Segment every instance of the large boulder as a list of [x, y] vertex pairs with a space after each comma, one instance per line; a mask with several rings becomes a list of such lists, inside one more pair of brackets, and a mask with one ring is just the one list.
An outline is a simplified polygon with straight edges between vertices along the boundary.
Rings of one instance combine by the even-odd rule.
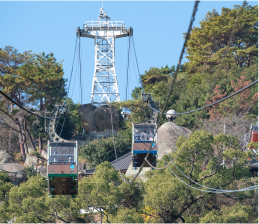
[[8, 175], [11, 181], [14, 185], [18, 185], [22, 182], [24, 181], [25, 175], [23, 175], [20, 171], [24, 170], [24, 166], [18, 163], [6, 163], [4, 164], [0, 164], [0, 170], [3, 170], [8, 172]]
[[42, 166], [44, 167], [40, 167], [39, 170], [40, 175], [46, 178], [47, 178], [47, 166]]
[[[106, 105], [101, 106], [97, 107], [91, 104], [85, 104], [78, 107], [78, 112], [81, 118], [82, 123], [86, 134], [94, 132], [101, 132], [112, 129], [111, 122], [110, 106]], [[120, 112], [114, 107], [112, 107], [111, 110], [113, 118], [113, 126], [114, 130], [118, 130], [119, 128], [120, 122], [122, 121], [122, 117]]]
[[161, 159], [163, 155], [164, 155], [173, 151], [176, 151], [176, 144], [177, 140], [180, 135], [183, 135], [187, 137], [193, 132], [187, 128], [180, 126], [177, 125], [173, 122], [168, 122], [164, 124], [158, 129], [158, 159]]
[[26, 167], [33, 166], [31, 165], [36, 165], [36, 164], [38, 160], [38, 158], [34, 156], [28, 155], [27, 154], [26, 159], [24, 165]]
[[4, 164], [10, 162], [11, 158], [11, 156], [6, 152], [2, 150], [0, 150], [0, 164]]

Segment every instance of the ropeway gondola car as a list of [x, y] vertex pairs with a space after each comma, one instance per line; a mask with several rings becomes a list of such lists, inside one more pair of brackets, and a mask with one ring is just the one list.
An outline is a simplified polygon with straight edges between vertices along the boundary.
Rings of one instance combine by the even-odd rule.
[[[144, 161], [144, 166], [144, 167], [148, 167], [150, 166], [146, 163], [145, 158], [150, 148], [151, 148], [151, 150], [149, 155], [147, 159], [149, 163], [150, 163], [154, 166], [156, 166], [157, 149], [157, 137], [156, 130], [157, 128], [156, 121], [158, 113], [156, 110], [152, 110], [151, 118], [146, 122], [144, 123], [133, 123], [132, 126], [132, 165], [136, 168], [141, 166]], [[142, 98], [146, 103], [150, 103], [151, 107], [155, 109], [156, 109], [156, 105], [152, 99], [151, 94], [142, 94]]]
[[[75, 197], [78, 193], [78, 154], [77, 156], [78, 149], [78, 145], [77, 141], [69, 141], [62, 138], [56, 134], [55, 129], [55, 118], [49, 121], [48, 132], [51, 140], [48, 143], [48, 147], [47, 149], [48, 153], [47, 166], [48, 186], [49, 194], [52, 198], [55, 195], [71, 195]], [[61, 114], [65, 112], [65, 108], [59, 105], [55, 105], [55, 109], [52, 117], [56, 117]]]

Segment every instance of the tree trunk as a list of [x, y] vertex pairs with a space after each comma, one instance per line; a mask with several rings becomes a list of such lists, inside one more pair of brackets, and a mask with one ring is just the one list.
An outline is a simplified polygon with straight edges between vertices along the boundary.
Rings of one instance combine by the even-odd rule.
[[27, 125], [25, 128], [29, 138], [29, 140], [31, 144], [31, 146], [32, 146], [34, 151], [36, 152], [37, 151], [34, 143], [31, 135], [27, 127]]
[[251, 66], [250, 65], [250, 54], [248, 54], [248, 58], [247, 67]]
[[41, 153], [42, 147], [42, 139], [43, 138], [39, 137], [39, 153]]
[[19, 132], [19, 137], [20, 149], [22, 156], [25, 161], [26, 157], [26, 156], [24, 148], [23, 135], [20, 133], [22, 133], [22, 129], [20, 121], [16, 118], [17, 123], [19, 130], [20, 134]]
[[28, 129], [26, 121], [26, 119], [29, 114], [27, 114], [24, 119], [25, 119], [24, 126], [26, 132], [27, 132], [29, 139], [30, 142], [32, 147], [34, 148], [32, 149], [36, 152], [37, 151], [34, 143], [31, 135], [29, 130]]

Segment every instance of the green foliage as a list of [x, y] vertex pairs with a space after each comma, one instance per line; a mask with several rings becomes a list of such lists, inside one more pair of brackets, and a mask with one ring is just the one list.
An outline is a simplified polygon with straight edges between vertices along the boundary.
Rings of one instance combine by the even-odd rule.
[[252, 210], [250, 206], [240, 204], [238, 201], [236, 204], [231, 207], [224, 206], [219, 210], [221, 211], [213, 210], [209, 212], [203, 217], [200, 220], [201, 223], [248, 223], [251, 215], [252, 214]]
[[8, 174], [3, 172], [0, 172], [0, 201], [7, 201], [9, 196], [9, 193], [11, 189], [13, 186], [13, 184], [9, 182], [11, 181], [10, 180]]
[[[224, 61], [223, 65], [227, 70], [233, 66], [238, 66], [242, 67], [245, 63], [249, 67], [254, 58], [257, 60], [257, 54], [258, 33], [257, 29], [258, 23], [258, 6], [249, 6], [247, 3], [244, 9], [236, 4], [233, 9], [225, 8], [223, 7], [220, 14], [214, 10], [212, 12], [208, 12], [204, 20], [200, 21], [200, 27], [194, 27], [187, 45], [187, 51], [189, 62], [186, 63], [187, 70], [191, 72], [211, 70], [215, 71], [222, 60], [223, 54], [224, 51]], [[241, 14], [235, 30], [234, 31], [233, 40], [231, 43], [230, 48], [227, 47], [231, 34], [239, 13]]]
[[25, 64], [19, 68], [19, 72], [20, 76], [24, 77], [26, 80], [27, 93], [29, 94], [28, 101], [29, 102], [39, 105], [40, 111], [47, 108], [49, 105], [53, 105], [61, 102], [62, 98], [66, 95], [65, 88], [65, 84], [66, 80], [63, 77], [63, 67], [61, 63], [56, 61], [53, 53], [47, 54], [47, 56], [44, 52], [34, 56], [33, 64], [29, 63]]
[[114, 223], [144, 223], [144, 221], [142, 217], [141, 217], [139, 213], [137, 213], [135, 209], [121, 208], [118, 211], [116, 216], [111, 218], [111, 221]]
[[139, 181], [129, 184], [124, 183], [123, 184], [118, 172], [113, 168], [109, 162], [103, 162], [96, 167], [95, 172], [92, 176], [84, 178], [79, 182], [79, 200], [82, 207], [91, 213], [90, 207], [95, 209], [102, 214], [102, 215], [107, 222], [121, 222], [123, 220], [129, 222], [140, 221], [143, 219], [139, 216], [138, 211], [140, 211], [141, 205], [143, 198], [143, 184]]
[[[90, 141], [86, 144], [81, 147], [79, 156], [82, 158], [86, 159], [90, 162], [89, 163], [90, 168], [92, 168], [104, 161], [111, 161], [115, 160], [115, 154], [114, 150], [113, 137], [107, 137], [109, 138]], [[131, 130], [127, 129], [126, 130], [118, 132], [115, 136], [115, 143], [117, 154], [118, 158], [119, 157], [131, 151]]]
[[[245, 197], [257, 197], [255, 193], [251, 191], [236, 193], [237, 199], [243, 197], [245, 205], [244, 212], [242, 211], [240, 215], [234, 215], [240, 205], [234, 203], [233, 199], [231, 199], [235, 206], [231, 209], [229, 207], [230, 199], [220, 194], [210, 194], [195, 190], [180, 182], [168, 169], [151, 171], [147, 175], [148, 179], [145, 184], [145, 190], [146, 194], [144, 200], [144, 206], [154, 209], [155, 213], [153, 222], [218, 222], [222, 221], [226, 223], [231, 222], [236, 222], [247, 221], [249, 217], [248, 214], [253, 214], [253, 218], [250, 218], [249, 221], [253, 220], [256, 216], [257, 212], [248, 206], [250, 200]], [[175, 162], [179, 169], [190, 178], [203, 185], [213, 188], [228, 189], [235, 189], [256, 184], [251, 178], [251, 174], [245, 166], [247, 155], [239, 150], [232, 148], [228, 160], [235, 161], [232, 167], [225, 169], [220, 165], [222, 156], [221, 154], [215, 156], [215, 151], [219, 147], [223, 145], [223, 142], [229, 142], [224, 145], [231, 145], [230, 141], [233, 142], [232, 146], [237, 148], [236, 139], [232, 136], [221, 135], [213, 137], [211, 134], [204, 131], [195, 131], [187, 138], [181, 135], [178, 139], [177, 144], [178, 152], [171, 153], [170, 157], [174, 158], [176, 154], [179, 154]], [[194, 184], [186, 178], [171, 164], [170, 167], [176, 175], [188, 184], [200, 188], [200, 186]], [[158, 167], [166, 166], [162, 161], [158, 161]], [[224, 211], [225, 216], [223, 219], [219, 214]], [[167, 164], [169, 160], [167, 156], [163, 156]], [[225, 205], [229, 209], [221, 209]], [[199, 219], [201, 213], [203, 218]]]
[[31, 152], [30, 154], [39, 158], [40, 158], [40, 153], [38, 152], [33, 152], [35, 151]]
[[[71, 139], [73, 136], [83, 134], [83, 127], [82, 122], [79, 115], [78, 110], [77, 110], [80, 105], [78, 102], [77, 104], [72, 101], [72, 99], [68, 98], [66, 103], [68, 112], [66, 115], [66, 116], [60, 118], [56, 130], [59, 136], [60, 132], [62, 138], [67, 139]], [[61, 129], [62, 129], [62, 133], [61, 133]], [[63, 130], [62, 127], [62, 125], [63, 126]]]
[[248, 142], [247, 148], [258, 149], [258, 142], [250, 142], [249, 144]]

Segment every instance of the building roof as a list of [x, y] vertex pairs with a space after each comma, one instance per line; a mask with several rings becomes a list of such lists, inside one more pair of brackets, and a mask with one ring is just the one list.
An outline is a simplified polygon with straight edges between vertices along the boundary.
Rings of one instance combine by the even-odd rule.
[[[130, 164], [132, 159], [131, 158], [131, 152], [130, 152], [126, 154], [118, 158], [118, 159], [111, 162], [110, 161], [111, 165], [116, 169], [114, 170], [122, 170], [128, 169], [128, 168]], [[119, 169], [118, 169], [118, 165], [119, 167]]]
[[[111, 162], [110, 161], [111, 165], [115, 168], [115, 170], [127, 170], [131, 162], [131, 152], [130, 152], [126, 154], [118, 158], [118, 159]], [[83, 174], [90, 175], [94, 173], [95, 171], [95, 169], [84, 169]], [[119, 165], [119, 169], [118, 168]]]

